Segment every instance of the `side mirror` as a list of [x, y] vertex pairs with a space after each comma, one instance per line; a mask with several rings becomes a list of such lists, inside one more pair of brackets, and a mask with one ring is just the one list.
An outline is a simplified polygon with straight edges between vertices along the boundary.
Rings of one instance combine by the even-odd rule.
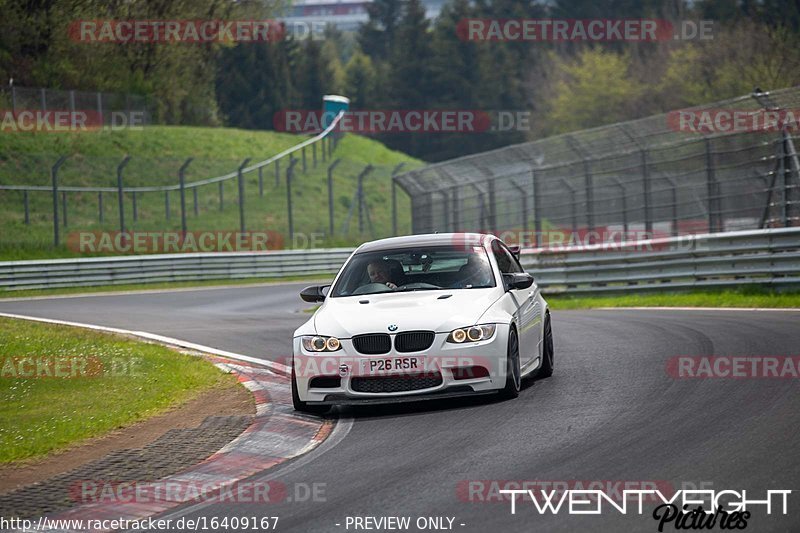
[[517, 289], [515, 290], [528, 289], [533, 283], [534, 279], [529, 273], [513, 273], [509, 274], [503, 274], [503, 280], [507, 291]]
[[313, 303], [318, 302], [322, 302], [325, 300], [328, 290], [331, 287], [328, 285], [324, 285], [322, 286], [310, 286], [305, 288], [300, 292], [300, 296], [302, 300]]
[[518, 260], [520, 259], [521, 247], [520, 245], [512, 245], [508, 246], [509, 250], [516, 259]]

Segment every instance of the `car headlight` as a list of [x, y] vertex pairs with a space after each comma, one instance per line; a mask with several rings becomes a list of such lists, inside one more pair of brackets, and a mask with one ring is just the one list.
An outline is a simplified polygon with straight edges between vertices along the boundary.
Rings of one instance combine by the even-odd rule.
[[453, 330], [449, 335], [446, 342], [458, 344], [468, 342], [475, 342], [490, 339], [495, 334], [496, 324], [484, 324], [482, 325], [478, 325], [465, 327]]
[[318, 336], [302, 336], [301, 340], [304, 350], [311, 352], [331, 352], [339, 350], [341, 348], [341, 344], [338, 338], [334, 337]]

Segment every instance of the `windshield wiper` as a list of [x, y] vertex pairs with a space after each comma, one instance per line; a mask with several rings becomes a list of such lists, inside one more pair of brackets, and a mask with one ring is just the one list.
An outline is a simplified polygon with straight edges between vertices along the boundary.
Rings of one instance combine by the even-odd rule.
[[416, 291], [435, 290], [444, 290], [440, 287], [413, 287], [401, 286], [394, 290], [394, 292], [412, 292]]

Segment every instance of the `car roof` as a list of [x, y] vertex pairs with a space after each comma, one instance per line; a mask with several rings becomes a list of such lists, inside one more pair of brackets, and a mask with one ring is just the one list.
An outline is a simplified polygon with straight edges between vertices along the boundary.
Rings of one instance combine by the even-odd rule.
[[436, 233], [432, 234], [424, 234], [395, 237], [366, 242], [357, 248], [356, 253], [377, 251], [391, 249], [406, 248], [410, 248], [422, 246], [439, 246], [460, 243], [473, 243], [477, 245], [483, 243], [487, 239], [495, 239], [495, 235], [476, 233]]

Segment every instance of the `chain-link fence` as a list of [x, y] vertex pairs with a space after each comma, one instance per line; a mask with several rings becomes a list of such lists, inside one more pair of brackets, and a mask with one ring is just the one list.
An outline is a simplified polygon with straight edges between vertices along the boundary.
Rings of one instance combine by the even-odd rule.
[[78, 111], [91, 114], [93, 122], [98, 121], [101, 125], [124, 127], [133, 116], [138, 121], [143, 121], [139, 125], [151, 123], [152, 118], [146, 96], [135, 94], [92, 91], [64, 90], [11, 86], [2, 87], [0, 91], [0, 108], [9, 111], [15, 115], [24, 111], [32, 112], [67, 111], [74, 113]]
[[[411, 196], [413, 232], [454, 231], [483, 231], [515, 234], [519, 244], [546, 245], [556, 234], [569, 236], [574, 243], [589, 244], [604, 241], [611, 232], [622, 236], [622, 241], [650, 237], [800, 225], [800, 166], [795, 148], [800, 87], [768, 93], [759, 92], [709, 105], [553, 137], [452, 160], [396, 176], [396, 183]], [[780, 116], [777, 127], [768, 120]]]

